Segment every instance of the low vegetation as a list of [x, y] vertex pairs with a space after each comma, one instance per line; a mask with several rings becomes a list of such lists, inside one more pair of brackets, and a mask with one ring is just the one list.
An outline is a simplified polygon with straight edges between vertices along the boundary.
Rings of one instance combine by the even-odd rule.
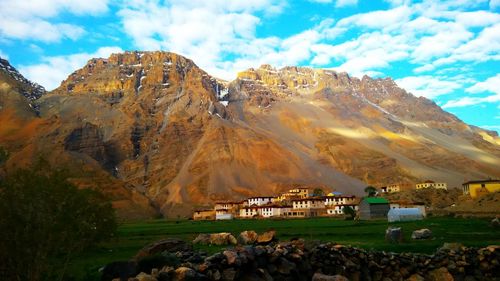
[[[106, 263], [119, 260], [127, 260], [136, 254], [138, 250], [148, 243], [168, 237], [173, 237], [191, 241], [200, 233], [230, 232], [236, 235], [245, 230], [254, 230], [260, 233], [272, 228], [277, 231], [277, 235], [280, 240], [288, 240], [294, 238], [303, 238], [309, 241], [331, 241], [342, 244], [355, 246], [367, 249], [401, 252], [410, 252], [431, 253], [446, 242], [458, 242], [468, 246], [485, 246], [493, 244], [500, 244], [500, 229], [490, 227], [488, 219], [467, 219], [443, 217], [436, 217], [420, 221], [395, 223], [403, 228], [404, 242], [400, 244], [390, 244], [384, 240], [385, 231], [389, 224], [386, 220], [368, 221], [352, 221], [330, 218], [299, 219], [287, 220], [243, 220], [221, 221], [182, 221], [156, 220], [144, 222], [122, 224], [118, 229], [117, 237], [111, 241], [103, 244], [99, 249], [85, 253], [71, 265], [73, 272], [81, 276], [97, 276], [97, 270]], [[412, 231], [421, 228], [430, 228], [433, 233], [433, 239], [422, 241], [415, 241], [410, 238]], [[222, 247], [214, 246], [197, 246], [209, 253], [219, 251]]]
[[20, 170], [9, 175], [0, 181], [0, 280], [36, 281], [41, 280], [66, 280], [68, 265], [80, 253], [109, 238], [115, 233], [116, 227], [114, 212], [110, 203], [98, 192], [88, 189], [80, 189], [68, 182], [67, 173], [60, 171], [49, 172], [44, 169], [45, 165], [41, 163], [37, 168], [30, 170]]

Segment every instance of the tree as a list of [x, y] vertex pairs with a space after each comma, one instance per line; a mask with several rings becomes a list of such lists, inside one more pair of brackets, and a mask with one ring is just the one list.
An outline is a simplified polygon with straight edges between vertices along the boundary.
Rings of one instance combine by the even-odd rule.
[[79, 189], [68, 181], [67, 173], [62, 171], [44, 171], [38, 164], [38, 168], [27, 170], [19, 170], [7, 176], [0, 183], [0, 280], [36, 281], [41, 280], [64, 280], [67, 266], [74, 256], [104, 240], [110, 238], [116, 230], [117, 225], [113, 209], [109, 201], [99, 192], [89, 189]]
[[325, 192], [320, 188], [315, 188], [313, 191], [313, 196], [324, 196], [325, 194]]
[[344, 208], [342, 210], [344, 214], [346, 217], [346, 219], [353, 220], [355, 218], [356, 214], [356, 212], [352, 207], [348, 206], [344, 206]]
[[377, 192], [377, 189], [375, 187], [371, 186], [366, 186], [364, 190], [367, 195], [370, 196], [375, 196]]

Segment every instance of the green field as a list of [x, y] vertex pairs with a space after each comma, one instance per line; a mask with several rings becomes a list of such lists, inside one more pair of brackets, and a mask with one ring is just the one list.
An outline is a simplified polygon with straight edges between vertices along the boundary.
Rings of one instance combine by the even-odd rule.
[[[83, 276], [87, 274], [94, 276], [97, 269], [107, 263], [113, 261], [130, 259], [141, 248], [150, 242], [169, 237], [192, 241], [199, 233], [232, 232], [235, 236], [243, 230], [254, 230], [259, 233], [271, 229], [276, 230], [278, 238], [283, 241], [293, 238], [303, 238], [307, 240], [315, 240], [328, 241], [370, 249], [399, 252], [409, 252], [432, 253], [445, 242], [458, 242], [468, 246], [484, 246], [494, 244], [500, 244], [500, 229], [489, 227], [489, 220], [483, 219], [465, 219], [441, 217], [434, 217], [422, 221], [394, 223], [390, 225], [401, 226], [406, 240], [401, 244], [390, 244], [384, 241], [385, 230], [389, 224], [386, 220], [370, 221], [347, 221], [329, 218], [283, 220], [244, 220], [222, 221], [182, 221], [156, 220], [134, 223], [127, 223], [120, 226], [116, 238], [80, 256], [71, 266], [72, 271], [78, 276]], [[421, 228], [428, 228], [432, 230], [435, 239], [424, 241], [414, 241], [410, 238], [412, 231]], [[205, 246], [201, 249], [210, 252], [215, 252], [222, 248]]]

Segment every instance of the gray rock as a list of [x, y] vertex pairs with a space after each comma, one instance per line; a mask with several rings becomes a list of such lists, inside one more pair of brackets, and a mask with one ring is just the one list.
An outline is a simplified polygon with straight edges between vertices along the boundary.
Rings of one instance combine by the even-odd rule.
[[240, 233], [237, 239], [238, 244], [245, 245], [256, 243], [258, 235], [255, 231], [244, 231]]
[[341, 275], [326, 275], [319, 273], [315, 273], [312, 278], [312, 281], [349, 281], [348, 278], [345, 277]]
[[208, 245], [210, 242], [210, 234], [200, 234], [193, 240], [193, 244], [195, 244]]
[[192, 247], [182, 240], [169, 238], [169, 239], [160, 240], [150, 244], [139, 250], [135, 257], [135, 261], [145, 257], [157, 254], [164, 252], [169, 252], [188, 251], [192, 249]]
[[175, 270], [174, 279], [172, 280], [178, 281], [191, 280], [195, 280], [197, 276], [197, 274], [193, 269], [186, 267], [180, 267]]
[[492, 219], [490, 223], [490, 226], [495, 227], [500, 227], [500, 221], [499, 217], [496, 217]]
[[236, 251], [232, 250], [225, 250], [223, 253], [226, 258], [229, 265], [237, 264], [238, 265], [241, 263], [239, 257], [238, 259], [238, 254]]
[[222, 280], [227, 281], [232, 281], [236, 279], [236, 270], [233, 268], [228, 268], [224, 270], [223, 269], [222, 276]]
[[210, 244], [215, 245], [233, 245], [237, 244], [236, 238], [230, 233], [216, 233], [210, 235]]
[[386, 230], [385, 236], [385, 240], [390, 243], [401, 243], [403, 240], [403, 235], [402, 228], [400, 227], [388, 227]]
[[413, 231], [413, 232], [411, 236], [412, 239], [420, 240], [423, 239], [430, 239], [432, 236], [432, 231], [428, 229], [421, 229]]
[[263, 233], [257, 237], [257, 242], [260, 243], [267, 243], [271, 242], [275, 239], [276, 231], [272, 230]]

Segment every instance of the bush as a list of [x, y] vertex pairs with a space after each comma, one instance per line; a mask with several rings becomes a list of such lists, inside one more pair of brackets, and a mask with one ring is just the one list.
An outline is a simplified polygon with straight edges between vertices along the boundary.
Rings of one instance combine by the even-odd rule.
[[65, 278], [66, 267], [75, 255], [103, 240], [110, 238], [116, 230], [117, 225], [111, 204], [101, 193], [88, 189], [79, 189], [67, 181], [67, 173], [60, 171], [51, 172], [44, 170], [40, 168], [29, 170], [20, 170], [6, 177], [0, 184], [0, 280], [61, 280]]

